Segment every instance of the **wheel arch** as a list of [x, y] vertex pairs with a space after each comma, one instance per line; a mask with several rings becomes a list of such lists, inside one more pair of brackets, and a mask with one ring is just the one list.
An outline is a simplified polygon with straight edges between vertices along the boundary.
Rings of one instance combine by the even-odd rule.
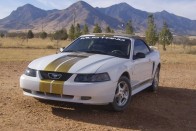
[[120, 77], [124, 76], [128, 78], [130, 81], [130, 76], [128, 72], [126, 71], [122, 73]]

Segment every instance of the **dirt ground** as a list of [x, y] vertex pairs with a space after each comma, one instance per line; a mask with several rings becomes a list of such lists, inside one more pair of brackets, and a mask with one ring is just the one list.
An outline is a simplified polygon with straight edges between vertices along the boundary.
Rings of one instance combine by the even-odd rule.
[[2, 131], [15, 130], [13, 131], [24, 130], [32, 131], [36, 130], [59, 131], [71, 130], [75, 131], [82, 130], [98, 130], [102, 131], [119, 130], [138, 130], [145, 131], [143, 130], [158, 131], [196, 131], [196, 63], [184, 64], [177, 63], [171, 64], [164, 63], [162, 64], [160, 80], [160, 87], [157, 93], [155, 93], [144, 91], [134, 96], [128, 108], [123, 112], [118, 113], [109, 111], [103, 106], [94, 106], [68, 103], [51, 101], [40, 101], [30, 97], [24, 96], [19, 86], [19, 76], [23, 73], [29, 62], [5, 62], [0, 62], [0, 110], [0, 130]]

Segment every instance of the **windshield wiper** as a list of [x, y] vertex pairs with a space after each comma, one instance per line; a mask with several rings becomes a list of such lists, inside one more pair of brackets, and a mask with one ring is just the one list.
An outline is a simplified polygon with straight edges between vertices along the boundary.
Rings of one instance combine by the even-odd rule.
[[102, 54], [108, 54], [106, 52], [98, 50], [90, 50], [86, 51], [83, 51], [89, 53]]

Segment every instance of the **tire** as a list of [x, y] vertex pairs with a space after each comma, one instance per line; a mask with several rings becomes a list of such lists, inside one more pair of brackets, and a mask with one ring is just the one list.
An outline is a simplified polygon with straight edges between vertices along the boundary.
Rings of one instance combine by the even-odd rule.
[[131, 99], [132, 90], [131, 89], [130, 81], [127, 77], [123, 76], [121, 76], [118, 82], [115, 93], [114, 99], [112, 103], [111, 102], [110, 106], [113, 111], [118, 111], [116, 112], [122, 111], [126, 108], [129, 103]]
[[157, 67], [153, 80], [152, 85], [149, 87], [150, 91], [155, 92], [158, 90], [159, 79], [160, 69], [161, 68]]

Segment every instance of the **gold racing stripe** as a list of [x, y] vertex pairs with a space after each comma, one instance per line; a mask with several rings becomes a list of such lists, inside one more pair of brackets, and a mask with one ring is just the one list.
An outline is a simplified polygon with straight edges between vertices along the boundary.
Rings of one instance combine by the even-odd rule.
[[63, 94], [63, 89], [64, 81], [55, 81], [51, 83], [52, 85], [52, 92], [50, 93], [59, 94]]
[[79, 57], [74, 58], [76, 59], [72, 59], [64, 63], [55, 70], [58, 72], [68, 72], [71, 67], [77, 62], [85, 58]]
[[72, 58], [73, 57], [64, 56], [62, 57], [61, 57], [55, 60], [46, 66], [44, 70], [47, 71], [54, 71], [57, 67], [59, 65], [63, 62], [68, 60]]
[[40, 90], [39, 88], [40, 92], [42, 92], [50, 93], [50, 83], [53, 81], [51, 80], [41, 80], [40, 83]]
[[[77, 54], [72, 54], [67, 56], [63, 56], [53, 61], [45, 67], [44, 71], [50, 71], [61, 72], [65, 72], [67, 73], [72, 66], [79, 61], [92, 55], [93, 54], [81, 54], [81, 57], [80, 54], [76, 53]], [[40, 91], [43, 92], [57, 94], [63, 94], [63, 86], [65, 81], [49, 80], [41, 80], [40, 83]], [[51, 88], [53, 89], [50, 89]]]

